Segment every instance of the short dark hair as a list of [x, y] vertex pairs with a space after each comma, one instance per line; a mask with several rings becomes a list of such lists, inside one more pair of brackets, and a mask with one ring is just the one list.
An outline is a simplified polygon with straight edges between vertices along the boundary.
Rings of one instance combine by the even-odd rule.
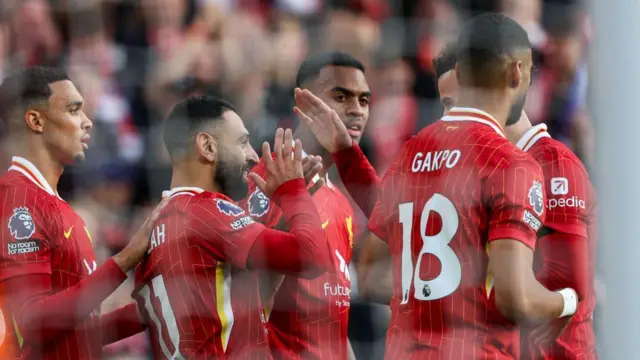
[[456, 42], [456, 53], [457, 63], [464, 77], [469, 80], [460, 79], [461, 83], [470, 82], [473, 86], [484, 87], [492, 87], [496, 82], [498, 73], [511, 56], [520, 51], [532, 48], [526, 31], [514, 20], [502, 14], [496, 13], [485, 13], [473, 18], [465, 24]]
[[329, 66], [337, 66], [354, 68], [360, 70], [364, 73], [365, 69], [364, 65], [357, 59], [353, 56], [347, 53], [337, 51], [322, 53], [307, 58], [300, 66], [296, 76], [296, 87], [302, 87], [307, 82], [317, 76], [324, 67]]
[[237, 112], [234, 106], [225, 100], [211, 96], [190, 96], [176, 105], [172, 110], [165, 121], [163, 127], [163, 140], [172, 160], [175, 160], [185, 156], [194, 138], [198, 132], [202, 130], [204, 126], [221, 119], [223, 114], [227, 111], [232, 111]]
[[59, 81], [69, 80], [69, 76], [64, 70], [53, 67], [37, 66], [39, 67], [28, 67], [11, 74], [3, 80], [0, 86], [0, 117], [6, 125], [11, 123], [10, 119], [16, 110], [26, 110], [39, 103], [47, 102], [52, 94], [52, 91], [49, 85]]
[[580, 9], [579, 7], [575, 5], [555, 4], [545, 5], [543, 13], [541, 24], [544, 29], [549, 36], [561, 38], [572, 37], [576, 37], [582, 35], [582, 19]]
[[433, 66], [435, 73], [437, 79], [449, 71], [454, 70], [456, 63], [456, 52], [455, 43], [448, 43], [443, 49], [438, 56], [433, 59]]

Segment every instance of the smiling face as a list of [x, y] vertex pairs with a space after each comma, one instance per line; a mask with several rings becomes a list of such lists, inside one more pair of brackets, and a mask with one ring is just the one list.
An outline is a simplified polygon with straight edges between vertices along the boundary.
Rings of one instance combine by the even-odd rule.
[[369, 105], [371, 96], [371, 92], [363, 71], [354, 67], [340, 66], [325, 66], [321, 70], [316, 78], [309, 83], [308, 88], [329, 106], [334, 109], [347, 128], [352, 139], [358, 143], [361, 139], [365, 127], [369, 118]]
[[241, 118], [233, 111], [228, 110], [224, 112], [222, 118], [217, 126], [215, 131], [217, 148], [216, 155], [215, 182], [221, 189], [224, 194], [235, 200], [239, 200], [247, 196], [248, 189], [248, 181], [247, 176], [250, 169], [258, 163], [259, 159], [257, 154], [249, 142], [249, 132], [245, 127]]
[[48, 106], [43, 110], [28, 110], [24, 117], [31, 129], [41, 133], [44, 143], [61, 163], [68, 164], [84, 161], [90, 138], [90, 131], [92, 127], [92, 122], [83, 112], [84, 99], [70, 80], [64, 80], [49, 84], [52, 93], [48, 100]]

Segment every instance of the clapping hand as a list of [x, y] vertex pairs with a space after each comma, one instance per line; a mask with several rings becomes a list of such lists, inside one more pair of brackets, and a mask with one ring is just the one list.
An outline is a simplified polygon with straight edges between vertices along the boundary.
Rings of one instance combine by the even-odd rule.
[[307, 89], [302, 90], [297, 87], [294, 91], [294, 96], [296, 104], [294, 111], [300, 118], [310, 129], [317, 139], [320, 144], [330, 153], [334, 153], [352, 146], [352, 140], [345, 125], [334, 110]]
[[274, 141], [274, 155], [273, 157], [268, 142], [263, 143], [262, 150], [262, 155], [266, 170], [266, 181], [254, 173], [250, 173], [249, 175], [259, 189], [270, 198], [279, 186], [291, 180], [304, 177], [304, 173], [302, 163], [302, 146], [298, 139], [293, 146], [292, 133], [291, 129], [284, 130], [280, 128], [277, 129]]

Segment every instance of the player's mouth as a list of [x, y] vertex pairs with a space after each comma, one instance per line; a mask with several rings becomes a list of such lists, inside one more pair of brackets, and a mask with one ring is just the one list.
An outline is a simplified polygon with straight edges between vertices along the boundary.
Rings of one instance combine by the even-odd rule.
[[362, 137], [363, 125], [359, 123], [348, 123], [350, 124], [346, 124], [349, 135], [353, 138], [358, 138]]
[[248, 174], [251, 170], [255, 164], [249, 163], [246, 164], [246, 165], [242, 167], [242, 177], [246, 182], [248, 179]]
[[87, 150], [89, 146], [91, 136], [87, 134], [88, 135], [83, 136], [81, 139], [82, 146], [84, 150]]

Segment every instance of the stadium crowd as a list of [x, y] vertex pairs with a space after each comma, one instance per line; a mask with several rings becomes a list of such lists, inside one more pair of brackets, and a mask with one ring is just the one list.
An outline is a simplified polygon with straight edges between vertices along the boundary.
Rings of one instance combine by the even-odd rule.
[[[293, 111], [297, 68], [310, 55], [329, 50], [347, 51], [363, 63], [371, 90], [370, 117], [360, 146], [380, 175], [385, 171], [405, 141], [442, 115], [433, 60], [457, 34], [460, 25], [470, 16], [485, 11], [498, 11], [507, 14], [526, 29], [534, 49], [534, 72], [525, 110], [533, 124], [547, 123], [550, 135], [570, 147], [589, 169], [594, 164], [593, 127], [587, 111], [588, 68], [586, 53], [591, 35], [589, 16], [577, 0], [424, 0], [414, 1], [354, 0], [335, 1], [327, 0], [92, 0], [86, 1], [28, 0], [0, 2], [0, 78], [18, 69], [36, 65], [51, 65], [66, 69], [85, 99], [85, 113], [93, 122], [92, 140], [83, 164], [67, 168], [57, 189], [87, 223], [99, 264], [123, 248], [171, 183], [171, 161], [162, 141], [161, 126], [171, 109], [188, 95], [205, 94], [220, 96], [232, 101], [251, 135], [251, 144], [258, 153], [263, 141], [272, 141], [277, 127], [295, 128], [300, 121]], [[358, 298], [358, 277], [352, 265], [352, 292], [350, 339], [357, 358], [376, 359], [384, 358], [384, 341], [389, 318], [389, 307], [372, 304]], [[114, 359], [147, 359], [151, 351], [147, 334], [142, 333], [105, 347], [105, 356]], [[101, 305], [104, 313], [131, 302], [132, 277]], [[353, 262], [359, 261], [358, 239], [367, 236], [366, 218], [360, 212], [354, 221], [356, 229]], [[7, 148], [1, 148], [0, 168], [8, 168], [11, 161]], [[339, 175], [332, 169], [331, 182], [341, 187]]]

